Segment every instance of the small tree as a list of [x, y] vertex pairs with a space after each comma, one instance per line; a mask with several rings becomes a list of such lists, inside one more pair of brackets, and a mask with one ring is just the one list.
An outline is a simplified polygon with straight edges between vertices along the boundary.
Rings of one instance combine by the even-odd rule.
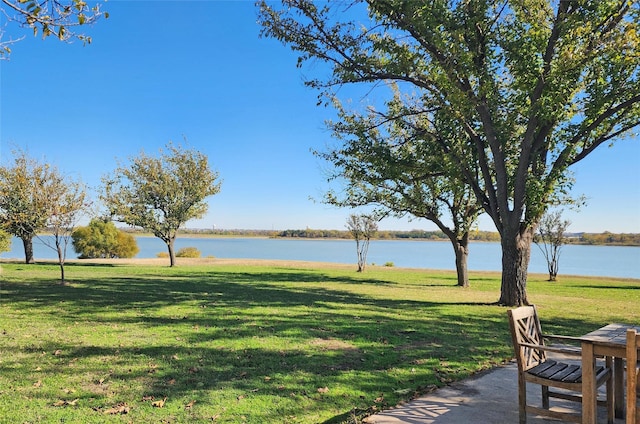
[[160, 151], [160, 157], [155, 158], [142, 153], [137, 157], [131, 159], [131, 165], [118, 167], [112, 174], [103, 178], [104, 192], [101, 198], [114, 219], [150, 231], [167, 245], [171, 266], [175, 265], [174, 244], [179, 227], [189, 220], [202, 217], [209, 208], [204, 199], [219, 192], [218, 173], [210, 170], [207, 157], [203, 154], [194, 150], [186, 150], [168, 143], [166, 152]]
[[64, 267], [66, 259], [66, 253], [67, 247], [71, 239], [71, 235], [81, 215], [87, 206], [86, 199], [87, 198], [86, 187], [80, 182], [65, 178], [54, 168], [52, 178], [49, 185], [47, 185], [45, 195], [47, 200], [46, 207], [48, 212], [46, 227], [52, 232], [53, 240], [38, 236], [41, 242], [52, 249], [56, 251], [61, 274], [61, 284], [65, 284], [65, 271]]
[[14, 161], [11, 166], [0, 166], [0, 223], [6, 231], [22, 240], [25, 254], [25, 262], [29, 264], [34, 263], [33, 248], [33, 239], [38, 231], [44, 228], [47, 222], [49, 211], [47, 206], [48, 200], [47, 195], [50, 191], [48, 187], [57, 179], [56, 171], [48, 165], [31, 158], [23, 151], [13, 151]]
[[556, 281], [558, 272], [559, 260], [562, 246], [565, 244], [567, 239], [565, 233], [570, 224], [570, 220], [563, 220], [561, 217], [561, 211], [549, 212], [544, 214], [539, 224], [537, 233], [534, 241], [540, 249], [545, 257], [547, 263], [549, 275], [549, 281]]
[[363, 272], [365, 268], [370, 240], [378, 230], [377, 221], [372, 215], [357, 215], [353, 214], [348, 217], [346, 226], [356, 242], [357, 258], [358, 267], [357, 272]]
[[118, 229], [112, 221], [105, 219], [95, 218], [90, 221], [89, 226], [79, 227], [72, 234], [72, 240], [74, 249], [78, 253], [80, 258], [130, 258], [135, 256], [140, 251], [134, 236]]

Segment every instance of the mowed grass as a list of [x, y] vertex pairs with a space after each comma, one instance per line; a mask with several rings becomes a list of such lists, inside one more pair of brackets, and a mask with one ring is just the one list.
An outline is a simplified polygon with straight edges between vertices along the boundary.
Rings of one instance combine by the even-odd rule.
[[[495, 305], [500, 289], [499, 273], [471, 273], [471, 289], [458, 288], [454, 272], [371, 267], [364, 273], [356, 273], [354, 267], [326, 267], [319, 265], [234, 265], [211, 262], [205, 265], [168, 266], [76, 263], [65, 267], [69, 285], [58, 285], [59, 269], [53, 264], [2, 263], [0, 291], [0, 423], [182, 423], [205, 422], [232, 423], [283, 423], [360, 422], [362, 417], [513, 358], [505, 307]], [[610, 322], [636, 323], [640, 321], [640, 280], [629, 280], [562, 276], [555, 284], [535, 275], [528, 279], [529, 300], [538, 306], [545, 331], [578, 336]]]

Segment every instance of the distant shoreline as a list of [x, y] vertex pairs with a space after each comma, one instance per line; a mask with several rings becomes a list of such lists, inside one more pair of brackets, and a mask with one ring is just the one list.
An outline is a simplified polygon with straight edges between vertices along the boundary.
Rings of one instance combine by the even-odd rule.
[[[330, 240], [352, 240], [350, 233], [345, 230], [287, 230], [283, 231], [269, 230], [221, 230], [183, 229], [178, 234], [178, 238], [253, 238], [266, 239], [270, 238], [281, 239]], [[570, 245], [633, 246], [640, 246], [640, 234], [636, 233], [570, 233], [567, 237], [565, 244]], [[449, 242], [448, 238], [440, 231], [430, 231], [415, 230], [411, 231], [380, 231], [370, 240], [437, 241]], [[500, 242], [499, 232], [475, 231], [470, 236], [470, 242]], [[122, 229], [136, 236], [156, 237], [153, 234], [138, 230]]]
[[[183, 249], [197, 249], [201, 258], [230, 258], [288, 260], [339, 263], [353, 263], [355, 259], [355, 242], [351, 240], [271, 238], [259, 237], [230, 237], [192, 236], [188, 234], [180, 234], [173, 249], [177, 252]], [[562, 274], [640, 278], [637, 262], [640, 247], [566, 245], [563, 250], [561, 270]], [[434, 242], [414, 240], [373, 240], [367, 259], [368, 263], [401, 268], [453, 269], [454, 265], [451, 244], [447, 242]], [[496, 271], [501, 270], [501, 244], [494, 242], [470, 242], [469, 269], [477, 270]], [[160, 239], [151, 235], [138, 233], [136, 237], [139, 249], [138, 258], [156, 258], [159, 254], [167, 255], [167, 248]], [[537, 245], [531, 249], [530, 272], [544, 272], [548, 267]], [[35, 260], [56, 258], [55, 250], [49, 248], [42, 242], [35, 242], [34, 247]], [[19, 239], [13, 238], [11, 251], [0, 254], [0, 258], [24, 258], [24, 253]], [[71, 260], [77, 255], [71, 248], [67, 253], [67, 260]]]
[[[250, 230], [234, 229], [230, 230], [216, 229], [192, 229], [188, 228], [179, 230], [177, 238], [213, 238], [224, 239], [239, 238], [309, 240], [353, 240], [351, 234], [345, 230], [318, 230], [314, 229], [296, 230]], [[564, 245], [607, 246], [627, 246], [636, 247], [640, 246], [640, 233], [616, 233], [605, 232], [601, 233], [568, 233]], [[445, 234], [440, 231], [425, 231], [421, 230], [401, 231], [379, 230], [371, 241], [381, 240], [421, 241], [450, 242]], [[470, 243], [477, 242], [491, 242], [500, 243], [500, 237], [498, 232], [480, 231], [472, 231], [469, 239]], [[119, 229], [135, 236], [142, 237], [155, 237], [152, 233], [127, 227], [121, 227]], [[39, 235], [52, 235], [48, 232], [44, 231]]]

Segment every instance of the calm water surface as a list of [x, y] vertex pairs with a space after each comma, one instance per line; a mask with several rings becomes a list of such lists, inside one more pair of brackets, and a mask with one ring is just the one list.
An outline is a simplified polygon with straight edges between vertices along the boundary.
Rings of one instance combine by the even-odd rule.
[[[188, 238], [177, 238], [175, 246], [177, 250], [183, 247], [197, 247], [204, 257], [299, 260], [340, 263], [356, 263], [356, 249], [354, 240], [265, 239], [261, 238]], [[562, 248], [559, 269], [561, 275], [578, 275], [640, 278], [640, 247], [596, 246], [568, 245]], [[390, 240], [373, 240], [370, 245], [367, 262], [382, 265], [390, 261], [397, 267], [404, 267], [455, 270], [454, 255], [450, 242]], [[479, 271], [499, 271], [501, 267], [501, 251], [499, 243], [472, 242], [470, 246], [469, 269]], [[140, 249], [139, 258], [155, 258], [158, 252], [166, 252], [165, 243], [154, 237], [136, 237]], [[537, 246], [533, 244], [531, 262], [529, 271], [533, 273], [547, 273], [546, 260]], [[34, 243], [34, 251], [36, 259], [55, 259], [56, 255], [54, 251], [36, 239]], [[0, 258], [24, 258], [22, 243], [19, 239], [13, 238], [11, 251], [0, 254]], [[67, 254], [68, 259], [77, 257], [70, 244]]]

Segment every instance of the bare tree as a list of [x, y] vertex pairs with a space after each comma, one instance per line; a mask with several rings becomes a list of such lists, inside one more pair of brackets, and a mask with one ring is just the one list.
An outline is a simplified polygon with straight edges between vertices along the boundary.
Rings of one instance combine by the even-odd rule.
[[353, 214], [348, 217], [346, 226], [355, 240], [356, 241], [357, 259], [358, 267], [357, 272], [363, 272], [365, 268], [370, 240], [378, 230], [377, 221], [372, 215], [359, 215]]
[[50, 184], [46, 186], [46, 193], [48, 214], [46, 227], [52, 233], [52, 238], [37, 237], [43, 244], [54, 250], [57, 254], [61, 275], [60, 283], [65, 285], [65, 265], [67, 248], [71, 239], [71, 235], [87, 205], [86, 201], [87, 197], [86, 187], [80, 182], [65, 177], [54, 169], [53, 176]]
[[570, 220], [563, 220], [561, 217], [561, 211], [546, 212], [541, 219], [538, 228], [534, 241], [540, 249], [545, 257], [547, 263], [549, 275], [549, 281], [556, 281], [559, 267], [559, 259], [562, 247], [566, 242], [567, 238], [565, 233], [570, 224]]

